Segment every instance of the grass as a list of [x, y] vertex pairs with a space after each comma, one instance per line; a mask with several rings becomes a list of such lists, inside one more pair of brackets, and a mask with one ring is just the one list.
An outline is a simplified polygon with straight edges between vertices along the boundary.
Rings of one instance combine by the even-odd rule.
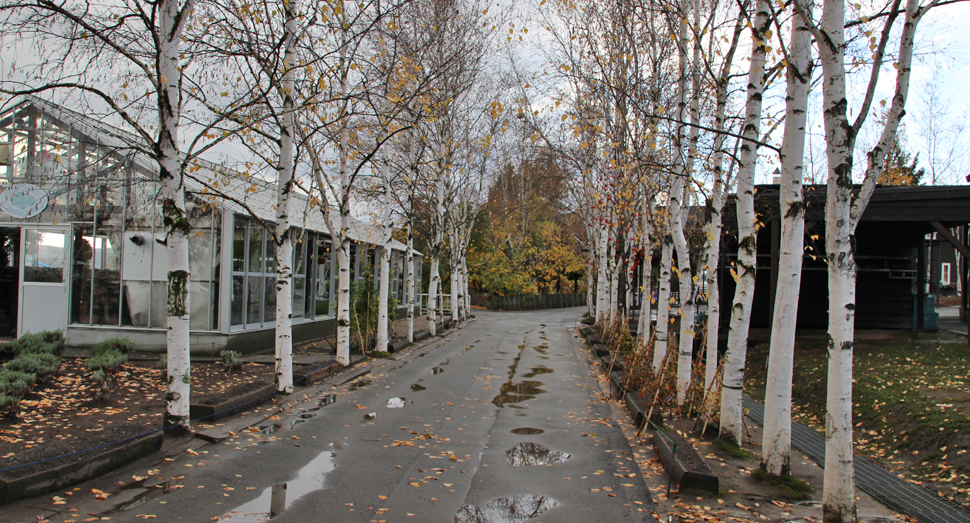
[[745, 450], [733, 443], [720, 438], [713, 439], [713, 444], [718, 448], [730, 456], [741, 459], [751, 459], [756, 458], [754, 454]]
[[808, 483], [793, 476], [779, 476], [767, 473], [764, 469], [759, 468], [752, 470], [752, 475], [758, 482], [766, 482], [777, 488], [787, 497], [791, 499], [800, 500], [810, 499], [810, 493], [813, 489]]
[[[857, 342], [854, 352], [853, 414], [855, 450], [871, 460], [916, 483], [929, 483], [944, 496], [962, 503], [970, 502], [970, 364], [970, 346], [953, 338], [935, 334], [901, 335], [893, 340]], [[793, 419], [824, 431], [827, 354], [824, 340], [797, 341], [793, 389]], [[764, 398], [767, 346], [763, 344], [750, 348], [746, 392], [759, 400]]]

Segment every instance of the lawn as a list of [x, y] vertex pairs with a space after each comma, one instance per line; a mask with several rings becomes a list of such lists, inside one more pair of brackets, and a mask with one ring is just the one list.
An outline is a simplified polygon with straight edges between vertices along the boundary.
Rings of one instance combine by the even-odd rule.
[[[908, 480], [935, 489], [942, 495], [964, 504], [970, 502], [970, 357], [970, 347], [964, 338], [945, 334], [917, 334], [906, 333], [889, 340], [857, 342], [854, 353], [853, 419], [856, 451]], [[796, 343], [796, 358], [793, 389], [793, 418], [824, 432], [827, 352], [824, 340], [803, 340]], [[746, 393], [759, 400], [764, 398], [768, 344], [764, 342], [750, 346], [746, 374]]]

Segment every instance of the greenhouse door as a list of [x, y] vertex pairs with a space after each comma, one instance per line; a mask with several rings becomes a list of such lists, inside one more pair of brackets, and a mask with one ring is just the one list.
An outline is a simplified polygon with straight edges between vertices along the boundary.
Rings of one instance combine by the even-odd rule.
[[18, 336], [28, 332], [36, 333], [47, 330], [62, 330], [66, 328], [68, 296], [66, 271], [69, 263], [69, 237], [66, 229], [49, 227], [41, 228], [32, 228], [24, 227], [21, 231], [21, 285]]

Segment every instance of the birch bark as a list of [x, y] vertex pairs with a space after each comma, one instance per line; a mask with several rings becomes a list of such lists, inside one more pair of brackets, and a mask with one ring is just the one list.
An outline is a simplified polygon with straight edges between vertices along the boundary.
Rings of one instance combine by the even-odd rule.
[[275, 239], [278, 243], [276, 251], [277, 278], [276, 283], [275, 371], [277, 390], [286, 393], [293, 392], [292, 333], [292, 271], [293, 249], [291, 225], [291, 202], [290, 195], [293, 185], [296, 120], [294, 110], [294, 63], [298, 17], [294, 2], [284, 3], [284, 70], [281, 86], [283, 98], [283, 112], [280, 116], [281, 122], [280, 148], [277, 191], [277, 209]]
[[669, 323], [671, 306], [670, 301], [670, 288], [673, 246], [673, 241], [669, 234], [665, 234], [661, 240], [661, 258], [657, 306], [657, 315], [655, 332], [653, 366], [654, 372], [659, 372], [663, 360], [666, 355], [668, 342]]
[[[769, 473], [777, 475], [790, 475], [791, 415], [791, 402], [795, 333], [804, 244], [804, 216], [805, 206], [802, 193], [803, 164], [809, 82], [812, 76], [811, 37], [802, 17], [792, 16], [790, 44], [787, 56], [787, 90], [785, 124], [781, 153], [781, 183], [779, 189], [779, 202], [782, 213], [778, 276], [771, 330], [766, 389], [764, 426], [762, 448], [762, 467]], [[805, 14], [812, 14], [810, 4]]]
[[754, 21], [751, 27], [752, 51], [749, 67], [745, 120], [742, 132], [743, 142], [741, 146], [737, 179], [737, 213], [739, 244], [736, 270], [737, 286], [733, 303], [727, 351], [725, 358], [721, 401], [720, 436], [739, 445], [742, 441], [743, 412], [741, 407], [743, 378], [748, 335], [755, 280], [757, 245], [757, 217], [754, 210], [754, 177], [757, 160], [757, 144], [760, 137], [760, 124], [764, 83], [766, 49], [765, 32], [769, 26], [769, 9], [767, 0], [757, 0]]
[[167, 347], [167, 365], [166, 410], [163, 421], [165, 427], [171, 427], [170, 431], [179, 432], [187, 428], [189, 420], [190, 390], [190, 351], [189, 326], [190, 301], [189, 290], [190, 274], [188, 240], [191, 227], [186, 214], [184, 188], [179, 151], [179, 128], [181, 100], [179, 58], [179, 50], [186, 22], [191, 18], [194, 4], [191, 0], [180, 6], [179, 0], [163, 0], [159, 21], [159, 45], [156, 63], [159, 86], [158, 106], [160, 127], [157, 153], [160, 170], [163, 218], [167, 233], [166, 240], [168, 258]]

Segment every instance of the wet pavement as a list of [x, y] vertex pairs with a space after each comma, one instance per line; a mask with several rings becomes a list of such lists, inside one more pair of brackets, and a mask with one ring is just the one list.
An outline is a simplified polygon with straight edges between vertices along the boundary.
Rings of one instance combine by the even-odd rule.
[[[651, 499], [624, 435], [611, 419], [610, 407], [596, 400], [597, 387], [575, 329], [583, 308], [509, 313], [475, 311], [477, 318], [449, 335], [375, 365], [367, 376], [335, 389], [300, 391], [286, 399], [294, 407], [287, 413], [216, 444], [203, 444], [158, 464], [147, 476], [104, 477], [99, 484], [114, 485], [105, 500], [90, 501], [87, 484], [68, 502], [75, 512], [37, 512], [56, 522], [106, 516], [113, 522], [152, 519], [163, 521], [386, 522], [402, 521], [484, 523], [623, 521], [650, 521]], [[50, 497], [40, 497], [31, 506], [49, 508]]]

